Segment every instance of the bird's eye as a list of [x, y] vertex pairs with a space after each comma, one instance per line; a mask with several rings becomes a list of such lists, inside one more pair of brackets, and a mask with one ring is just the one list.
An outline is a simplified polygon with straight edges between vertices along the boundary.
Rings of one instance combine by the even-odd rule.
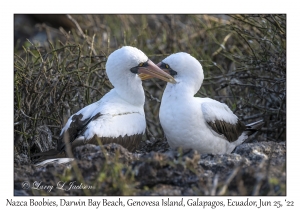
[[140, 67], [144, 65], [144, 63], [142, 61], [139, 65]]
[[171, 69], [169, 65], [165, 63], [162, 62], [160, 66], [162, 69]]

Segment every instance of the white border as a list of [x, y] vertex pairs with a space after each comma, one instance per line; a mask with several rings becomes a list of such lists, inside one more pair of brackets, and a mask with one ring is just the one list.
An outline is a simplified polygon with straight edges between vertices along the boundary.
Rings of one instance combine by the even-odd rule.
[[[295, 202], [295, 205], [299, 207], [299, 183], [298, 179], [299, 167], [299, 161], [297, 157], [299, 146], [299, 136], [298, 138], [299, 124], [298, 120], [299, 114], [299, 87], [297, 87], [300, 70], [298, 66], [299, 56], [299, 20], [298, 11], [296, 11], [297, 5], [293, 2], [270, 0], [234, 1], [215, 0], [213, 1], [161, 1], [156, 0], [148, 1], [84, 1], [79, 2], [71, 1], [60, 1], [54, 0], [45, 2], [28, 0], [26, 1], [16, 1], [6, 2], [6, 5], [1, 4], [1, 31], [0, 35], [1, 45], [1, 95], [1, 137], [1, 178], [0, 183], [1, 201], [0, 203], [1, 209], [6, 208], [6, 199], [11, 198], [15, 200], [28, 200], [33, 197], [13, 197], [13, 14], [18, 13], [83, 13], [110, 13], [114, 14], [123, 13], [148, 13], [152, 14], [163, 13], [175, 13], [179, 14], [192, 13], [210, 14], [243, 13], [287, 13], [287, 54], [288, 58], [287, 85], [288, 90], [287, 97], [287, 160], [287, 196], [277, 197], [251, 197], [251, 199], [257, 199], [261, 198], [273, 201], [280, 201], [283, 203], [285, 199]], [[132, 198], [139, 201], [148, 200], [160, 200], [167, 197], [122, 197], [123, 201]], [[225, 201], [233, 197], [200, 197], [204, 200], [221, 200]], [[89, 199], [86, 197], [68, 197], [67, 199], [73, 200], [82, 199]], [[60, 197], [45, 197], [48, 199], [59, 201]], [[247, 197], [234, 197], [237, 200], [243, 200]], [[94, 199], [102, 199], [105, 197], [91, 197]], [[42, 197], [34, 197], [37, 200], [42, 200]], [[170, 197], [175, 200], [182, 197]], [[107, 197], [113, 200], [118, 197]], [[191, 197], [184, 197], [185, 201]], [[176, 207], [166, 207], [168, 208], [176, 209]], [[81, 207], [70, 207], [76, 209]], [[120, 209], [118, 207], [109, 209]], [[198, 209], [202, 207], [193, 207]]]

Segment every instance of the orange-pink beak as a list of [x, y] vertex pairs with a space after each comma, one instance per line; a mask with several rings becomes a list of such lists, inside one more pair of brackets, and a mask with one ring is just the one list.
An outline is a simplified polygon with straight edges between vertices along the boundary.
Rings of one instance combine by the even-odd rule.
[[165, 81], [167, 82], [174, 83], [172, 84], [176, 83], [175, 79], [172, 76], [161, 69], [150, 60], [148, 60], [148, 66], [146, 67], [139, 67], [138, 70], [139, 76], [142, 80], [146, 80], [154, 77]]

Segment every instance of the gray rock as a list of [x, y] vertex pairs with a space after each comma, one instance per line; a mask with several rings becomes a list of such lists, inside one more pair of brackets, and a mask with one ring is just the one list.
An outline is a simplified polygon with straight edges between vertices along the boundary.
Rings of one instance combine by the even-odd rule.
[[[96, 185], [96, 190], [89, 191], [93, 195], [186, 195], [192, 196], [197, 195], [286, 195], [285, 187], [286, 183], [286, 146], [285, 142], [267, 142], [249, 143], [238, 146], [232, 154], [215, 155], [209, 154], [200, 154], [194, 150], [181, 151], [181, 150], [176, 151], [169, 148], [165, 140], [153, 140], [143, 143], [137, 152], [132, 153], [118, 144], [110, 144], [101, 146], [89, 145], [80, 146], [74, 151], [75, 161], [67, 167], [66, 165], [54, 163], [48, 164], [43, 167], [35, 167], [31, 165], [15, 165], [15, 185], [19, 185], [24, 180], [31, 182], [38, 180], [48, 183], [53, 183], [53, 186], [65, 176], [70, 181], [75, 181], [79, 182], [78, 177], [82, 177], [85, 183]], [[86, 193], [84, 190], [70, 191], [54, 191], [47, 193], [53, 195], [82, 195]], [[41, 191], [25, 190], [28, 195], [40, 195]]]

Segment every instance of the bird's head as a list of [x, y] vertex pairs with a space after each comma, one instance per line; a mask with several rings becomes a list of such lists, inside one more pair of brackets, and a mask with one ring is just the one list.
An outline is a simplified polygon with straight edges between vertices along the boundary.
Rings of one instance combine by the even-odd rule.
[[177, 52], [179, 53], [172, 54], [164, 59], [159, 63], [157, 64], [161, 69], [165, 71], [169, 74], [173, 76], [177, 83], [182, 83], [187, 86], [187, 85], [193, 88], [194, 93], [196, 93], [200, 88], [204, 78], [203, 71], [202, 67], [199, 61], [189, 54], [184, 52]]
[[110, 54], [107, 61], [106, 66], [106, 71], [109, 78], [111, 82], [114, 86], [120, 81], [129, 79], [136, 80], [140, 81], [142, 78], [139, 77], [140, 74], [146, 75], [150, 75], [151, 77], [155, 77], [168, 82], [175, 82], [173, 77], [163, 71], [158, 67], [140, 50], [134, 47], [129, 46], [125, 46]]

